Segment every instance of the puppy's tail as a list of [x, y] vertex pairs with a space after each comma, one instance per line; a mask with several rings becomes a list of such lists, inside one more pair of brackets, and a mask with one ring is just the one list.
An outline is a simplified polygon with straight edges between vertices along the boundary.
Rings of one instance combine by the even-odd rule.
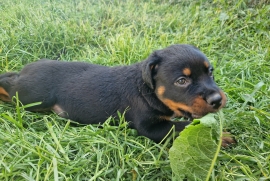
[[18, 73], [14, 72], [10, 72], [8, 73], [7, 73], [0, 75], [0, 99], [3, 101], [10, 102], [11, 100], [9, 92], [11, 91], [11, 89], [15, 82], [15, 80], [19, 75]]

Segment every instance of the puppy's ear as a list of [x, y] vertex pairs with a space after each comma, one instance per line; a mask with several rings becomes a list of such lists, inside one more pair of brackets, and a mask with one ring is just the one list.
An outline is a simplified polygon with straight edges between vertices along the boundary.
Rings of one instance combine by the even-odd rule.
[[158, 55], [158, 51], [154, 51], [143, 64], [142, 69], [142, 77], [145, 83], [152, 89], [154, 89], [155, 84], [154, 81], [154, 75], [156, 74], [158, 65], [161, 60], [161, 59]]

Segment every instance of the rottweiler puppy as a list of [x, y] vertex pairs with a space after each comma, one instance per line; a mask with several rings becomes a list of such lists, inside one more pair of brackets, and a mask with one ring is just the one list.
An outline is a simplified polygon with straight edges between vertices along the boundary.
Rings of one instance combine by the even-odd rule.
[[31, 111], [40, 111], [51, 110], [60, 116], [84, 124], [97, 124], [102, 123], [110, 116], [117, 116], [117, 111], [123, 112], [128, 108], [125, 114], [125, 118], [129, 123], [129, 127], [137, 130], [139, 134], [159, 142], [166, 136], [173, 126], [177, 132], [181, 131], [191, 122], [187, 121], [172, 121], [171, 118], [176, 117], [184, 117], [189, 119], [200, 118], [209, 113], [215, 112], [222, 108], [226, 102], [226, 97], [220, 88], [216, 85], [213, 75], [213, 68], [204, 54], [194, 46], [182, 44], [176, 44], [160, 50], [155, 51], [144, 61], [128, 66], [123, 66], [109, 67], [80, 62], [66, 62], [43, 59], [25, 66], [19, 73], [11, 72], [0, 75], [0, 99], [9, 103], [18, 91], [20, 101], [25, 105], [30, 103], [41, 102], [41, 104], [28, 108]]

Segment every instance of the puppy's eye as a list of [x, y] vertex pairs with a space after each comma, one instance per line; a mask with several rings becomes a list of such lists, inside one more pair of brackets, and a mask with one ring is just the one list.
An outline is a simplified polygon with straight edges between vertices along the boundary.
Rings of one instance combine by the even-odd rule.
[[177, 80], [175, 83], [175, 84], [180, 85], [185, 85], [187, 82], [186, 78], [182, 77], [178, 79]]
[[212, 68], [210, 68], [209, 71], [209, 76], [213, 78], [214, 77], [213, 73], [214, 69]]

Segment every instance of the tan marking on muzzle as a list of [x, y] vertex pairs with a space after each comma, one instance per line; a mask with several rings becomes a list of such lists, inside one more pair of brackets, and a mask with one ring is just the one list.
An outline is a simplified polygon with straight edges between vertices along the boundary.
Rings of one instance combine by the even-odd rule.
[[164, 86], [161, 86], [157, 88], [157, 93], [159, 97], [162, 97], [165, 91], [166, 90]]
[[186, 112], [191, 112], [192, 114], [192, 110], [189, 106], [182, 103], [175, 102], [169, 99], [161, 99], [162, 102], [173, 111], [174, 111], [174, 113], [178, 116], [184, 116], [181, 112], [180, 110], [182, 110]]
[[226, 96], [222, 90], [219, 91], [219, 92], [222, 98], [222, 102], [220, 107], [219, 108], [219, 109], [223, 108], [226, 104], [227, 99]]

